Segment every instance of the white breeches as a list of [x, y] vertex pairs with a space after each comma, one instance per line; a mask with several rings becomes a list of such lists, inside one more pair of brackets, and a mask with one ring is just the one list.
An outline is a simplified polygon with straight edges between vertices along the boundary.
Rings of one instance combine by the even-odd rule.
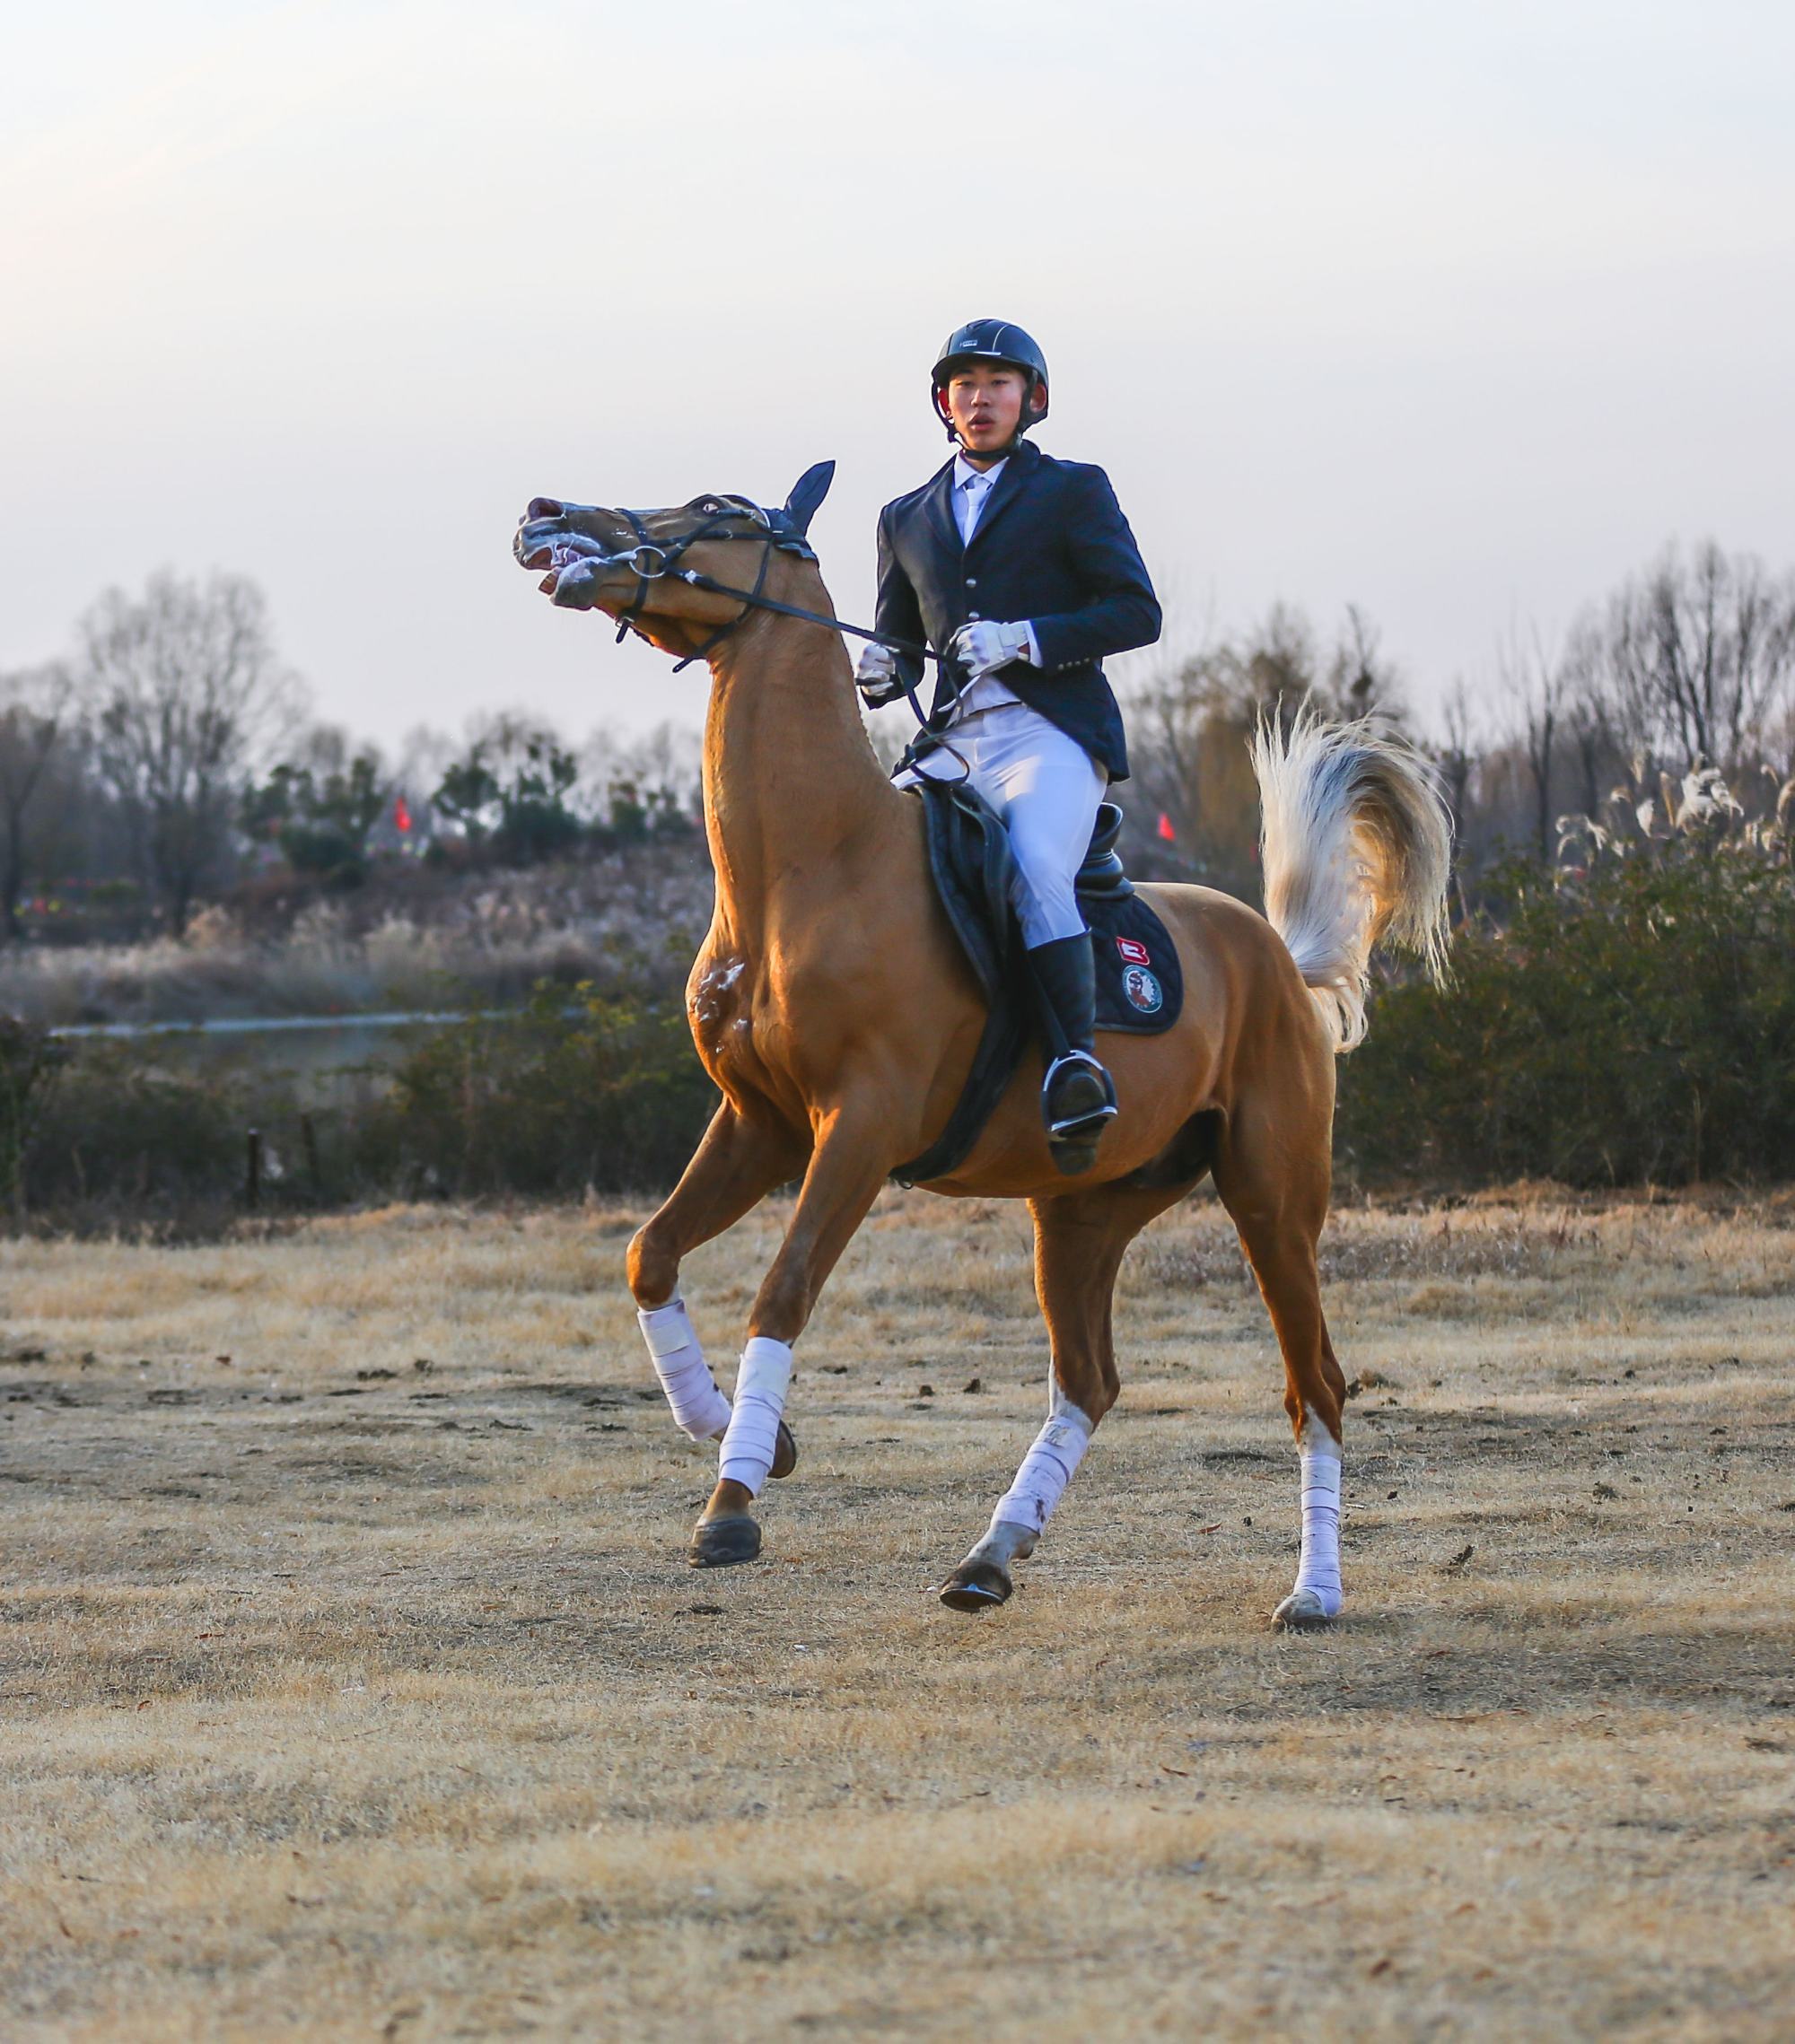
[[961, 779], [964, 758], [971, 783], [1006, 824], [1015, 865], [1011, 896], [1028, 948], [1081, 934], [1086, 927], [1073, 887], [1108, 781], [1105, 770], [1074, 740], [1028, 705], [1008, 702], [974, 713], [949, 729], [946, 746], [929, 754], [897, 784], [912, 785], [918, 775], [948, 780]]

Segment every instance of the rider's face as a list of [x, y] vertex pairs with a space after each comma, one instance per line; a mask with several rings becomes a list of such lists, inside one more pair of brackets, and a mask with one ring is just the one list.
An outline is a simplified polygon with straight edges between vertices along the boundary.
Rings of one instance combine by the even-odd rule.
[[1029, 380], [1021, 371], [1002, 363], [971, 363], [951, 374], [945, 392], [950, 415], [964, 451], [973, 459], [984, 454], [994, 458], [1011, 442], [1020, 418]]

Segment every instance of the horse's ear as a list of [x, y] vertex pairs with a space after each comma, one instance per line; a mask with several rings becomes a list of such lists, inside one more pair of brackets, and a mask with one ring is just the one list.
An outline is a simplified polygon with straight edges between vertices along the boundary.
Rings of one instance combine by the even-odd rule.
[[792, 487], [784, 508], [786, 520], [800, 535], [806, 534], [811, 520], [826, 497], [833, 479], [836, 465], [832, 459], [816, 464], [805, 472]]

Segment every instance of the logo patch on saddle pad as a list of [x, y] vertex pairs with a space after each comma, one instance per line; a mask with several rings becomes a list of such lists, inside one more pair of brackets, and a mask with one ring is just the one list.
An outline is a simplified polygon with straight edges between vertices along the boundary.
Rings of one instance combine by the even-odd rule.
[[1151, 952], [1146, 945], [1135, 939], [1119, 935], [1115, 939], [1116, 951], [1125, 965], [1146, 966], [1151, 965]]
[[1144, 965], [1130, 964], [1122, 974], [1122, 985], [1125, 997], [1133, 1008], [1140, 1013], [1151, 1015], [1158, 1012], [1163, 1004], [1164, 995], [1159, 978]]

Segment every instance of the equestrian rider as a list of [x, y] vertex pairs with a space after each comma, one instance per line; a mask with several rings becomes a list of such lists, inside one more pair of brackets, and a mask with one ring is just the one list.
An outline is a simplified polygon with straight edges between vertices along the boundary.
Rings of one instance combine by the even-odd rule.
[[[956, 452], [928, 483], [886, 506], [879, 521], [877, 631], [894, 638], [925, 642], [943, 655], [928, 725], [899, 771], [899, 786], [923, 776], [968, 780], [1005, 821], [1016, 867], [1011, 895], [1051, 1027], [1052, 1057], [1043, 1088], [1043, 1114], [1055, 1155], [1084, 1154], [1116, 1111], [1112, 1080], [1094, 1054], [1095, 977], [1091, 941], [1073, 887], [1107, 785], [1128, 775], [1121, 713], [1099, 663], [1104, 656], [1154, 642], [1162, 619], [1148, 573], [1108, 480], [1100, 467], [1047, 457], [1023, 436], [1048, 413], [1048, 369], [1038, 343], [1013, 323], [985, 319], [959, 327], [942, 346], [933, 372], [933, 403]], [[870, 707], [892, 702], [920, 679], [921, 660], [871, 643], [860, 658], [856, 680]]]

